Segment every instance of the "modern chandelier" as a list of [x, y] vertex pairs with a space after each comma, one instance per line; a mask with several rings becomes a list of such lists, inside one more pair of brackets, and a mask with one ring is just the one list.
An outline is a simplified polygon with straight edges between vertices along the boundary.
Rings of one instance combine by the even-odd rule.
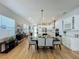
[[45, 10], [41, 9], [41, 20], [42, 18], [41, 24], [42, 26], [42, 22], [44, 18], [44, 13], [43, 15], [44, 11]]

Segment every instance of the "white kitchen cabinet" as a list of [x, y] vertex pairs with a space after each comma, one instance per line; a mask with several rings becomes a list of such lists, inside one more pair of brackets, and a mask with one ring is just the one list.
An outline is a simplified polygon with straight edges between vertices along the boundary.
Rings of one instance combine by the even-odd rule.
[[63, 36], [63, 40], [62, 41], [64, 46], [65, 46], [74, 51], [79, 51], [79, 30], [70, 30], [72, 31], [67, 31], [69, 32], [65, 34], [67, 35]]

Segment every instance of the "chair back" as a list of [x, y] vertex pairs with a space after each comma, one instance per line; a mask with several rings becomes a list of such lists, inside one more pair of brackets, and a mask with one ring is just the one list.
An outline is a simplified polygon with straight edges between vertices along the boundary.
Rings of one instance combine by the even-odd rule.
[[53, 38], [47, 38], [46, 41], [46, 46], [53, 46]]
[[58, 37], [54, 39], [54, 44], [61, 44], [62, 42], [62, 38], [58, 36]]
[[45, 38], [38, 38], [38, 46], [45, 46]]
[[28, 40], [29, 42], [33, 39], [32, 38], [31, 36], [28, 36]]

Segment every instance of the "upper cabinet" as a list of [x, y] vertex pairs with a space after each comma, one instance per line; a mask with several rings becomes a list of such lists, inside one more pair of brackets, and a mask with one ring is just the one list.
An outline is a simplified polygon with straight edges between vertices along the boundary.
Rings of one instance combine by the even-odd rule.
[[62, 29], [67, 30], [71, 30], [72, 28], [72, 17], [67, 17], [69, 18], [64, 19], [64, 23], [63, 27], [65, 28]]
[[79, 30], [79, 15], [75, 15], [74, 18], [74, 28], [75, 30]]
[[68, 29], [73, 30], [71, 29], [75, 30], [79, 30], [79, 15], [74, 15], [69, 17], [65, 19], [64, 20], [64, 26], [63, 24], [64, 30], [70, 30]]

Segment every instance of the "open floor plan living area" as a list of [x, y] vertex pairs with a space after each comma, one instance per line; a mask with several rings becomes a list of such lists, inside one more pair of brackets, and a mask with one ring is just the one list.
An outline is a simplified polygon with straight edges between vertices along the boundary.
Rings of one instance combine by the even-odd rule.
[[79, 0], [0, 0], [0, 59], [79, 59]]

